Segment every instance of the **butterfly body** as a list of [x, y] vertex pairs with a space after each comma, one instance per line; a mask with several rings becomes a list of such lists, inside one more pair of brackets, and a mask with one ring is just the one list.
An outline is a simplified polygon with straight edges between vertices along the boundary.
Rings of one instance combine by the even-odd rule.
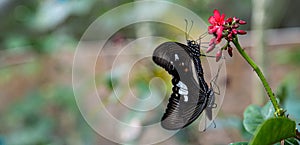
[[211, 113], [211, 110], [214, 103], [214, 97], [213, 90], [209, 88], [207, 84], [204, 79], [202, 66], [201, 65], [199, 44], [194, 41], [188, 41], [187, 45], [176, 42], [166, 42], [158, 46], [155, 50], [153, 54], [153, 61], [158, 65], [165, 69], [167, 72], [173, 76], [172, 81], [173, 87], [171, 96], [168, 103], [167, 108], [162, 118], [161, 123], [162, 127], [169, 130], [175, 130], [183, 128], [187, 126], [197, 119], [203, 111], [205, 109]]

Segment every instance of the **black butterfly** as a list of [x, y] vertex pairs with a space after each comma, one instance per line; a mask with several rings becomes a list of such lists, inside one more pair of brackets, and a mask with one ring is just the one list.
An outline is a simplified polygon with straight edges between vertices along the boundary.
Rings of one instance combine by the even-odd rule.
[[161, 124], [163, 128], [170, 130], [175, 130], [183, 128], [187, 126], [197, 119], [205, 108], [209, 120], [213, 119], [212, 118], [212, 108], [216, 108], [214, 92], [211, 86], [210, 89], [204, 79], [203, 70], [201, 65], [201, 61], [199, 57], [201, 56], [199, 43], [193, 40], [187, 40], [187, 45], [181, 43], [175, 42], [166, 42], [160, 45], [154, 50], [153, 55], [153, 61], [158, 65], [166, 70], [166, 71], [173, 76], [172, 81], [173, 87], [171, 96], [168, 103], [167, 108], [161, 120]]

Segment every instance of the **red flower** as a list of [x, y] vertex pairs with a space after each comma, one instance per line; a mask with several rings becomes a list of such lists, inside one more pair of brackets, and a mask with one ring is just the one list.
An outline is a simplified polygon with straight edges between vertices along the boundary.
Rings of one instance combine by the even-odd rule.
[[227, 40], [227, 44], [223, 47], [222, 47], [220, 51], [217, 52], [216, 56], [216, 60], [219, 61], [222, 55], [222, 50], [228, 50], [229, 55], [232, 56], [232, 49], [230, 45], [229, 44], [233, 39], [237, 35], [242, 35], [246, 34], [246, 31], [242, 30], [237, 30], [239, 27], [239, 25], [243, 25], [246, 24], [246, 21], [241, 20], [238, 18], [234, 17], [230, 17], [225, 20], [225, 14], [220, 14], [220, 12], [219, 11], [215, 9], [213, 12], [213, 16], [210, 16], [208, 20], [211, 25], [212, 26], [208, 26], [208, 32], [209, 34], [213, 34], [215, 37], [211, 39], [208, 49], [206, 51], [207, 53], [213, 50], [217, 44], [221, 42], [222, 38], [224, 38]]
[[214, 26], [221, 26], [225, 23], [224, 18], [225, 20], [225, 14], [220, 15], [220, 12], [219, 11], [215, 9], [213, 13], [214, 13], [214, 15], [209, 17], [208, 21], [210, 21], [208, 22]]
[[211, 34], [215, 34], [217, 39], [216, 40], [216, 44], [220, 43], [221, 40], [223, 35], [222, 33], [224, 29], [225, 19], [224, 21], [225, 17], [225, 14], [223, 14], [221, 15], [219, 11], [215, 9], [213, 13], [214, 13], [214, 15], [209, 17], [208, 21], [212, 25], [208, 27], [208, 33]]

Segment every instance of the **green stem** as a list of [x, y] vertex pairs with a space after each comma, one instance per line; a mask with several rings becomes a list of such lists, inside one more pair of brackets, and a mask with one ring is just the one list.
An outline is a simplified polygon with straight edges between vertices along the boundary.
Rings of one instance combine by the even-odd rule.
[[238, 38], [236, 37], [234, 37], [232, 41], [239, 52], [248, 63], [250, 64], [254, 71], [255, 71], [262, 82], [263, 85], [272, 103], [275, 110], [275, 115], [278, 116], [284, 116], [285, 111], [281, 108], [280, 108], [275, 96], [270, 87], [266, 79], [260, 69], [250, 57], [245, 53], [244, 49], [242, 49], [238, 41]]

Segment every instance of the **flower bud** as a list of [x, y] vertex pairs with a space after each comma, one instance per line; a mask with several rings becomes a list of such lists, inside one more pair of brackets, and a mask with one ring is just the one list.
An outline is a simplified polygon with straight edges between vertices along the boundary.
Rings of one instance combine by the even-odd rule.
[[214, 45], [215, 45], [216, 39], [217, 38], [212, 38], [209, 43], [209, 46]]
[[238, 34], [243, 35], [247, 33], [246, 31], [242, 30], [237, 30]]
[[233, 50], [231, 46], [228, 46], [228, 53], [230, 56], [231, 58], [233, 55], [232, 49]]
[[238, 31], [236, 29], [232, 29], [233, 34], [236, 34], [234, 35], [238, 34]]
[[227, 37], [228, 40], [231, 41], [233, 37], [232, 33], [229, 33]]
[[240, 19], [236, 17], [233, 17], [233, 21], [238, 22]]
[[238, 23], [242, 25], [246, 24], [248, 22], [241, 20], [239, 20]]
[[218, 62], [222, 56], [222, 50], [219, 50], [216, 54], [216, 62]]
[[236, 28], [235, 29], [239, 27], [239, 25], [238, 24], [234, 24], [232, 27], [232, 28]]
[[215, 44], [211, 45], [210, 45], [206, 51], [206, 53], [208, 53], [212, 51], [215, 47]]
[[234, 18], [231, 17], [227, 18], [228, 19], [224, 22], [228, 23], [232, 23], [233, 19]]

